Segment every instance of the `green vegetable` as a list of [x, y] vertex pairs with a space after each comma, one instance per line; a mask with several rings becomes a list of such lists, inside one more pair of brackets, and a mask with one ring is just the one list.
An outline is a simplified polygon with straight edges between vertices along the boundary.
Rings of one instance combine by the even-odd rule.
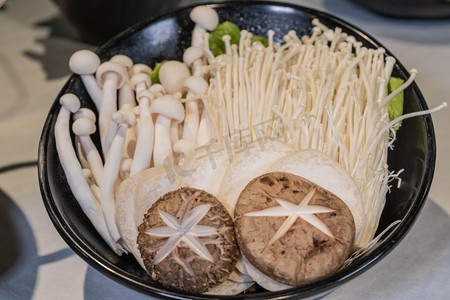
[[209, 46], [214, 56], [220, 55], [225, 53], [225, 44], [222, 40], [223, 35], [228, 35], [231, 37], [230, 44], [239, 44], [240, 36], [240, 29], [236, 25], [229, 21], [225, 21], [217, 26], [214, 30], [210, 32]]
[[160, 83], [159, 76], [159, 71], [162, 64], [167, 61], [163, 60], [165, 61], [160, 62], [155, 64], [155, 66], [152, 71], [150, 75], [151, 81], [152, 84], [159, 83]]
[[257, 35], [253, 35], [251, 40], [253, 41], [251, 42], [260, 42], [266, 47], [268, 47], [268, 41], [265, 37]]
[[[391, 99], [388, 103], [388, 111], [390, 120], [394, 120], [395, 118], [400, 117], [403, 113], [404, 93], [402, 90], [401, 92]], [[401, 86], [404, 82], [404, 80], [399, 78], [393, 77], [391, 77], [388, 82], [388, 93], [390, 93], [394, 91]], [[401, 123], [400, 123], [393, 129], [398, 130], [401, 125]]]

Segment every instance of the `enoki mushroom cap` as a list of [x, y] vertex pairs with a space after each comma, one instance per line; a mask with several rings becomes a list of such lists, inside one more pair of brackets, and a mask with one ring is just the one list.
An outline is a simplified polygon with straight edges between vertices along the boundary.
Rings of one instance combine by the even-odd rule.
[[67, 109], [71, 112], [74, 113], [80, 109], [80, 102], [77, 96], [71, 93], [67, 93], [62, 96], [61, 97], [59, 101], [62, 106]]
[[185, 113], [183, 106], [178, 99], [170, 95], [165, 95], [157, 98], [152, 102], [151, 107], [152, 112], [160, 114], [170, 118], [178, 122], [183, 122]]
[[97, 54], [90, 50], [79, 50], [72, 54], [71, 58], [69, 60], [69, 68], [73, 73], [81, 75], [85, 75], [94, 74], [101, 63], [100, 59]]
[[219, 17], [216, 11], [212, 8], [208, 6], [202, 5], [204, 6], [198, 6], [193, 9], [190, 14], [190, 19], [197, 24], [203, 28], [210, 31], [216, 28], [219, 23]]
[[73, 122], [72, 129], [75, 135], [82, 136], [88, 136], [92, 134], [96, 131], [95, 123], [91, 120], [87, 118], [80, 118]]
[[123, 85], [128, 75], [125, 67], [120, 64], [114, 62], [108, 61], [103, 63], [98, 67], [96, 74], [97, 81], [100, 87], [103, 87], [104, 81], [105, 83], [105, 78], [107, 74], [115, 74], [117, 77], [117, 86], [120, 87]]

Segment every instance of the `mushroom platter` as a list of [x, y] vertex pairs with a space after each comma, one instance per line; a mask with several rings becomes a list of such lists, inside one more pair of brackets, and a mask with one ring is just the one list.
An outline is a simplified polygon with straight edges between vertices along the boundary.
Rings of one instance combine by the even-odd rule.
[[[409, 75], [388, 51], [377, 43], [368, 43], [344, 21], [330, 22], [327, 15], [314, 12], [308, 15], [305, 33], [261, 18], [265, 27], [244, 26], [246, 13], [236, 17], [237, 8], [225, 5], [202, 5], [187, 8], [180, 23], [189, 28], [190, 35], [175, 57], [160, 56], [148, 62], [144, 57], [128, 55], [124, 47], [107, 56], [87, 50], [75, 51], [68, 63], [88, 102], [69, 90], [59, 95], [54, 123], [53, 138], [62, 174], [76, 203], [111, 251], [109, 257], [129, 257], [127, 261], [142, 269], [133, 274], [134, 287], [142, 288], [140, 281], [151, 282], [152, 291], [165, 296], [188, 295], [217, 296], [256, 295], [264, 290], [280, 295], [312, 296], [308, 288], [315, 287], [314, 294], [325, 291], [325, 283], [333, 279], [343, 283], [368, 264], [367, 257], [387, 254], [387, 238], [400, 230], [397, 242], [405, 233], [405, 222], [411, 222], [404, 208], [384, 219], [385, 210], [398, 207], [389, 197], [419, 183], [412, 179], [407, 165], [392, 161], [392, 152], [402, 151], [403, 130], [410, 132], [410, 120], [429, 118], [429, 114], [444, 108], [446, 103], [431, 109], [408, 104], [417, 70], [411, 68]], [[303, 9], [286, 5], [285, 10]], [[383, 253], [377, 253], [382, 245], [386, 247]], [[270, 4], [254, 3], [256, 7]], [[164, 18], [158, 25], [164, 27]]]

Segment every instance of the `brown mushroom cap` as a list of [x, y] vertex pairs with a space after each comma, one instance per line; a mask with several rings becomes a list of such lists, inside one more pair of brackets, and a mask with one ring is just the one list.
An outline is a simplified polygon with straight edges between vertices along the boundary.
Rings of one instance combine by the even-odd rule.
[[[250, 263], [266, 275], [279, 282], [290, 285], [302, 285], [322, 279], [339, 269], [348, 257], [355, 238], [355, 227], [352, 215], [346, 204], [332, 193], [301, 177], [286, 172], [272, 172], [260, 176], [252, 180], [241, 193], [235, 209], [235, 222], [236, 236], [241, 250]], [[296, 219], [286, 232], [281, 237], [269, 244], [288, 216], [251, 216], [247, 213], [259, 211], [273, 207], [281, 206], [279, 198], [285, 200], [292, 204], [299, 205], [306, 195], [315, 189], [315, 192], [308, 205], [315, 205], [334, 210], [330, 212], [312, 214], [320, 219], [332, 233], [332, 237], [326, 234], [300, 217]]]
[[[147, 271], [152, 277], [156, 281], [167, 287], [192, 293], [202, 293], [225, 281], [234, 269], [238, 257], [238, 253], [233, 224], [231, 217], [221, 203], [212, 195], [204, 191], [191, 188], [181, 188], [166, 194], [156, 201], [146, 214], [142, 223], [138, 228], [139, 234], [137, 240], [138, 246]], [[148, 230], [167, 226], [161, 216], [161, 210], [175, 217], [182, 223], [196, 207], [204, 204], [211, 205], [205, 216], [196, 224], [204, 227], [217, 228], [217, 232], [210, 235], [198, 236], [197, 239], [205, 246], [212, 257], [213, 261], [205, 260], [183, 241], [179, 242], [175, 247], [166, 257], [154, 265], [157, 253], [167, 244], [168, 237], [149, 234]]]

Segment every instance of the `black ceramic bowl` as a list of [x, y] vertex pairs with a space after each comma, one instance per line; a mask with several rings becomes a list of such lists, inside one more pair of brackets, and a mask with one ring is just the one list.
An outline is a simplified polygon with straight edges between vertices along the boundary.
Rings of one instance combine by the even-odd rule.
[[[323, 280], [309, 285], [278, 292], [268, 292], [261, 289], [253, 293], [241, 294], [239, 298], [263, 299], [276, 298], [274, 299], [317, 297], [332, 290], [343, 283], [359, 275], [371, 267], [398, 245], [414, 223], [426, 199], [432, 180], [435, 162], [435, 136], [430, 116], [406, 119], [398, 133], [395, 149], [389, 153], [389, 165], [392, 170], [406, 169], [402, 175], [403, 185], [398, 189], [394, 188], [388, 196], [387, 203], [381, 218], [379, 232], [395, 220], [402, 220], [400, 225], [384, 236], [374, 249], [358, 259], [348, 267]], [[60, 106], [58, 102], [60, 96], [68, 92], [74, 93], [80, 98], [82, 105], [95, 109], [79, 77], [74, 75], [68, 81], [62, 89], [51, 108], [42, 133], [39, 148], [39, 177], [42, 196], [48, 213], [56, 228], [69, 246], [89, 264], [107, 276], [126, 286], [154, 296], [179, 298], [187, 296], [172, 290], [167, 289], [152, 281], [131, 255], [119, 257], [112, 252], [98, 234], [80, 209], [68, 186], [56, 152], [54, 136], [54, 126]], [[130, 56], [135, 63], [145, 63], [151, 65], [163, 59], [181, 59], [183, 50], [190, 45], [191, 32], [193, 25], [188, 16], [192, 7], [186, 7], [160, 17], [149, 20], [130, 29], [108, 42], [96, 51], [104, 61], [116, 54], [124, 54]], [[237, 24], [242, 28], [263, 36], [270, 29], [274, 29], [276, 33], [275, 38], [281, 40], [282, 36], [290, 30], [295, 30], [300, 35], [311, 33], [311, 19], [316, 17], [330, 27], [338, 26], [361, 41], [366, 47], [377, 47], [382, 46], [375, 39], [353, 26], [333, 16], [307, 8], [284, 4], [252, 1], [253, 2], [223, 2], [215, 6], [222, 20], [229, 20]], [[413, 83], [405, 92], [405, 112], [428, 109], [426, 103], [417, 86]], [[394, 76], [408, 78], [407, 70], [398, 62], [394, 70]], [[210, 298], [203, 295], [198, 295], [191, 298], [199, 299]]]

